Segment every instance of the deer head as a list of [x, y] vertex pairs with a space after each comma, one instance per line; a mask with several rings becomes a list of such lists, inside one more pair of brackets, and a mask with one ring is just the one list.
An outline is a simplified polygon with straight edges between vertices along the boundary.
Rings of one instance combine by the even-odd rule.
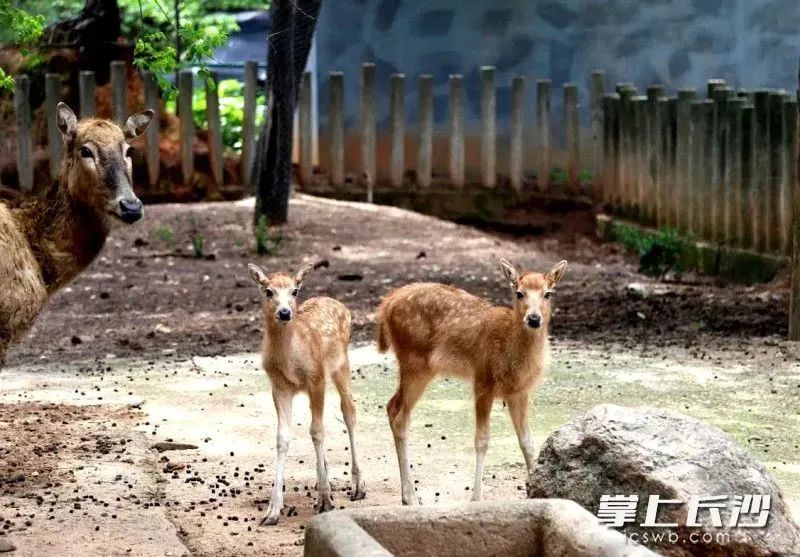
[[514, 265], [505, 259], [500, 258], [501, 267], [514, 295], [514, 312], [523, 324], [530, 329], [537, 329], [549, 323], [551, 313], [550, 302], [555, 287], [565, 274], [568, 265], [566, 260], [562, 260], [546, 273], [530, 272], [520, 273]]
[[303, 284], [310, 275], [314, 268], [314, 263], [306, 263], [292, 276], [281, 273], [275, 273], [267, 275], [257, 266], [253, 264], [247, 265], [252, 279], [259, 287], [266, 317], [272, 314], [278, 323], [287, 324], [291, 321], [296, 309], [296, 301], [299, 291]]
[[131, 116], [122, 127], [110, 121], [92, 118], [78, 121], [72, 110], [65, 103], [59, 103], [57, 110], [58, 126], [66, 144], [65, 161], [62, 170], [62, 185], [73, 203], [88, 209], [108, 222], [119, 221], [130, 225], [143, 217], [143, 205], [134, 192], [132, 182], [132, 147], [125, 141], [141, 134], [153, 118], [154, 112], [149, 109]]

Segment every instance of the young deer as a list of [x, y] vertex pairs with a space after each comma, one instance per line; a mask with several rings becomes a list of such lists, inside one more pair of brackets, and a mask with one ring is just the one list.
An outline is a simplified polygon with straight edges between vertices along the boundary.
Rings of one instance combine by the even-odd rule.
[[14, 208], [0, 203], [0, 317], [0, 369], [10, 344], [20, 338], [29, 328], [52, 294], [72, 280], [93, 261], [102, 248], [114, 222], [130, 224], [142, 218], [144, 208], [132, 189], [131, 148], [125, 140], [142, 134], [154, 115], [152, 109], [135, 114], [121, 127], [107, 120], [93, 119], [77, 120], [74, 113], [62, 102], [57, 109], [58, 124], [66, 146], [65, 156], [58, 177], [46, 191]]
[[476, 418], [475, 448], [476, 460], [473, 501], [482, 500], [482, 475], [489, 439], [489, 419], [494, 399], [501, 398], [506, 401], [529, 474], [534, 464], [534, 453], [528, 422], [529, 395], [546, 368], [549, 356], [548, 327], [551, 315], [550, 301], [553, 289], [566, 273], [567, 261], [561, 261], [546, 273], [529, 272], [521, 273], [508, 261], [501, 259], [500, 263], [514, 296], [513, 308], [497, 307], [460, 289], [435, 283], [414, 283], [394, 290], [385, 297], [378, 311], [378, 348], [382, 353], [392, 347], [399, 363], [399, 387], [386, 407], [399, 461], [403, 505], [419, 504], [410, 475], [407, 434], [412, 410], [430, 381], [439, 374], [463, 377], [473, 383]]
[[351, 382], [348, 352], [351, 329], [351, 314], [342, 303], [327, 297], [309, 298], [297, 308], [297, 297], [299, 290], [314, 268], [313, 263], [307, 263], [294, 276], [278, 273], [267, 275], [254, 264], [248, 265], [251, 276], [258, 286], [262, 295], [265, 328], [262, 345], [263, 366], [270, 380], [278, 420], [276, 474], [268, 509], [261, 522], [262, 526], [277, 524], [283, 505], [284, 470], [291, 434], [292, 401], [296, 393], [303, 391], [309, 395], [312, 418], [310, 432], [317, 458], [318, 498], [316, 508], [320, 513], [333, 509], [324, 451], [324, 434], [323, 417], [326, 381], [331, 378], [340, 395], [342, 413], [349, 434], [353, 485], [350, 498], [354, 501], [365, 498], [365, 488], [357, 462], [355, 440], [356, 413], [351, 393]]

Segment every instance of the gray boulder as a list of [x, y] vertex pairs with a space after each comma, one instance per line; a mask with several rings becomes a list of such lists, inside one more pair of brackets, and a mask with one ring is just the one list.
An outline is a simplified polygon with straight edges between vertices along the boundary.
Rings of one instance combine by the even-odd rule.
[[[536, 469], [530, 479], [529, 494], [537, 498], [561, 498], [575, 501], [592, 513], [597, 513], [602, 495], [638, 495], [635, 520], [620, 527], [628, 536], [663, 554], [679, 556], [701, 555], [748, 556], [800, 555], [800, 531], [778, 487], [765, 468], [720, 429], [696, 419], [674, 412], [651, 408], [631, 408], [612, 405], [600, 405], [562, 426], [549, 437], [541, 448]], [[731, 528], [730, 524], [735, 495], [771, 495], [770, 518], [764, 528]], [[693, 497], [730, 496], [719, 511], [723, 527], [713, 525], [711, 511], [702, 507], [697, 514], [698, 527], [687, 528], [688, 503]], [[670, 529], [640, 527], [645, 520], [650, 495], [659, 495], [663, 499], [682, 500], [683, 504], [658, 505], [657, 523], [678, 523]], [[740, 514], [739, 524], [755, 522], [759, 513], [747, 514]], [[660, 534], [663, 539], [654, 541], [652, 536]]]

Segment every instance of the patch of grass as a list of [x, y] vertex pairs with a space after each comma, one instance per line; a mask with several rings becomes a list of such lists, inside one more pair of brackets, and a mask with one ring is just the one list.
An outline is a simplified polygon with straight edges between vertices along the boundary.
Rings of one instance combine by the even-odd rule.
[[171, 229], [164, 227], [155, 230], [154, 233], [156, 237], [169, 246], [173, 246], [175, 235], [174, 237], [174, 233]]
[[283, 239], [283, 235], [279, 232], [273, 233], [270, 228], [268, 220], [265, 215], [261, 215], [254, 230], [257, 253], [261, 255], [275, 255]]
[[636, 227], [624, 224], [619, 224], [616, 230], [615, 237], [627, 250], [638, 254], [640, 266], [639, 271], [645, 274], [653, 276], [662, 276], [671, 271], [680, 273], [683, 269], [681, 263], [681, 256], [691, 245], [691, 239], [680, 235], [676, 230], [668, 227], [661, 228], [657, 233], [646, 232]]

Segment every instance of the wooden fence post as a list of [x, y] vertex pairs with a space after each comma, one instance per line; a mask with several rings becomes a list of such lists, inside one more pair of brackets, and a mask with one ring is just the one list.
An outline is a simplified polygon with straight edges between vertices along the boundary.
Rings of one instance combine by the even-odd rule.
[[516, 77], [512, 79], [511, 90], [511, 127], [509, 161], [509, 173], [511, 186], [516, 191], [522, 191], [524, 175], [523, 161], [524, 133], [524, 125], [525, 121], [524, 112], [524, 101], [525, 79], [522, 77]]
[[15, 91], [14, 100], [17, 128], [17, 170], [20, 189], [24, 192], [31, 192], [33, 188], [33, 149], [32, 126], [30, 99], [30, 81], [28, 75], [20, 75], [15, 78]]
[[146, 144], [146, 160], [147, 164], [149, 185], [154, 186], [158, 183], [160, 172], [160, 147], [159, 143], [160, 121], [159, 107], [158, 88], [152, 72], [144, 71], [142, 75], [144, 91], [144, 102], [145, 108], [150, 108], [155, 112], [153, 120], [147, 128], [145, 132]]
[[797, 116], [797, 103], [795, 100], [785, 112], [787, 120], [786, 131], [790, 135], [789, 144], [785, 146], [786, 150], [786, 156], [791, 158], [787, 165], [794, 166], [794, 170], [789, 175], [791, 186], [791, 190], [794, 194], [793, 201], [794, 208], [793, 217], [792, 268], [790, 295], [789, 328], [789, 340], [796, 341], [800, 340], [800, 189], [797, 182], [798, 178], [797, 174], [800, 163], [800, 155], [797, 151]]
[[112, 95], [112, 119], [120, 125], [124, 124], [128, 117], [127, 96], [127, 73], [126, 66], [124, 61], [112, 61], [110, 68], [110, 76]]
[[726, 87], [726, 82], [722, 79], [707, 79], [707, 98], [713, 100], [715, 97], [715, 91], [719, 88]]
[[783, 189], [783, 129], [785, 120], [783, 114], [783, 106], [786, 95], [784, 91], [771, 91], [769, 100], [770, 126], [769, 181], [769, 188], [771, 192], [771, 211], [772, 225], [770, 229], [770, 250], [785, 254], [789, 247], [791, 226], [790, 205], [787, 206]]
[[578, 114], [578, 96], [577, 85], [569, 83], [563, 85], [564, 99], [564, 119], [566, 131], [567, 162], [566, 166], [569, 185], [576, 191], [580, 191], [580, 174], [581, 170], [580, 153], [580, 134]]
[[419, 76], [418, 88], [419, 100], [419, 139], [416, 175], [418, 185], [423, 188], [429, 188], [431, 184], [432, 174], [433, 142], [433, 77], [430, 73]]
[[375, 63], [364, 63], [362, 67], [361, 82], [361, 140], [362, 162], [362, 172], [366, 181], [367, 191], [367, 199], [368, 203], [373, 203], [374, 190], [376, 175], [376, 125], [375, 102]]
[[393, 187], [399, 188], [403, 186], [405, 170], [405, 75], [397, 72], [390, 77], [390, 108], [391, 142], [390, 182]]
[[755, 144], [754, 163], [756, 171], [753, 176], [753, 182], [754, 196], [758, 203], [756, 214], [760, 214], [759, 225], [755, 239], [755, 248], [760, 251], [767, 251], [771, 249], [769, 238], [769, 232], [772, 222], [769, 216], [771, 205], [769, 182], [769, 175], [770, 161], [769, 157], [770, 145], [770, 139], [769, 90], [756, 90], [754, 99], [755, 109]]
[[633, 124], [632, 126], [633, 116], [632, 100], [636, 93], [636, 89], [631, 83], [617, 84], [617, 91], [620, 96], [620, 144], [619, 157], [621, 189], [621, 208], [626, 215], [631, 213], [634, 203], [634, 165], [635, 157], [632, 136]]
[[193, 75], [191, 70], [183, 70], [179, 72], [178, 95], [178, 105], [180, 126], [181, 164], [182, 174], [184, 185], [191, 185], [194, 174], [194, 145], [195, 127], [193, 119], [192, 103], [193, 87]]
[[258, 85], [257, 81], [258, 63], [253, 60], [246, 60], [244, 67], [244, 99], [243, 114], [242, 137], [242, 149], [240, 165], [240, 169], [244, 185], [248, 188], [251, 186], [251, 176], [255, 150], [255, 121], [257, 106], [257, 89]]
[[298, 126], [300, 154], [300, 182], [305, 190], [310, 188], [313, 180], [313, 141], [312, 118], [312, 105], [311, 76], [310, 72], [306, 71], [302, 74], [298, 98]]
[[484, 66], [480, 68], [481, 78], [481, 115], [482, 123], [481, 146], [481, 168], [482, 184], [488, 188], [493, 188], [496, 184], [496, 102], [495, 79], [495, 68], [491, 66]]
[[[600, 182], [600, 178], [603, 166], [604, 148], [603, 118], [604, 114], [603, 103], [603, 99], [605, 92], [605, 72], [601, 70], [594, 70], [591, 75], [590, 99], [592, 141], [591, 170], [593, 188]], [[601, 198], [596, 192], [595, 194], [596, 198]]]
[[728, 102], [728, 116], [727, 175], [728, 180], [727, 195], [725, 205], [726, 210], [725, 215], [725, 237], [728, 244], [734, 246], [742, 246], [744, 231], [744, 201], [742, 175], [742, 110], [747, 100], [740, 98], [731, 98]]
[[728, 172], [728, 155], [727, 151], [728, 137], [728, 125], [730, 118], [728, 111], [728, 101], [733, 91], [728, 87], [718, 87], [713, 91], [714, 99], [714, 140], [713, 194], [714, 200], [712, 220], [714, 233], [711, 239], [717, 242], [727, 242], [726, 231], [728, 227], [726, 209], [730, 186]]
[[603, 167], [603, 202], [613, 212], [616, 208], [618, 189], [618, 166], [617, 162], [619, 141], [618, 137], [619, 126], [618, 115], [619, 95], [615, 93], [605, 96], [603, 100], [604, 108], [604, 117], [603, 121], [604, 133], [603, 148], [604, 152]]
[[658, 169], [658, 174], [654, 196], [656, 208], [653, 221], [657, 227], [663, 226], [667, 223], [668, 206], [666, 202], [669, 190], [673, 184], [670, 171], [670, 133], [671, 135], [669, 109], [670, 99], [663, 96], [656, 100], [656, 125], [658, 132], [655, 148], [656, 152], [656, 165]]
[[79, 72], [79, 115], [81, 119], [95, 116], [96, 110], [96, 104], [95, 93], [96, 87], [95, 74], [91, 71], [83, 70]]
[[[646, 115], [646, 97], [637, 95], [631, 99], [630, 131], [631, 143], [631, 179], [632, 191], [631, 216], [646, 221], [649, 213], [648, 206], [652, 204], [654, 191], [649, 197], [644, 180], [645, 173], [646, 143], [647, 138]], [[656, 200], [655, 206], [659, 207]]]
[[[646, 122], [646, 136], [645, 140], [646, 150], [646, 165], [645, 186], [652, 196], [653, 192], [660, 191], [661, 167], [659, 144], [661, 136], [661, 122], [659, 118], [659, 100], [665, 96], [665, 88], [661, 85], [652, 85], [647, 88]], [[650, 203], [648, 209], [647, 218], [656, 223], [657, 216], [654, 203]]]
[[676, 143], [677, 131], [677, 97], [667, 99], [667, 148], [665, 158], [666, 177], [664, 181], [663, 193], [665, 206], [664, 219], [662, 226], [668, 226], [675, 227], [677, 224], [677, 205], [675, 185], [676, 179], [676, 163], [677, 147]]
[[537, 82], [537, 116], [538, 138], [539, 162], [537, 170], [537, 182], [540, 190], [545, 191], [549, 188], [550, 184], [551, 164], [551, 146], [550, 117], [551, 104], [550, 95], [551, 81], [548, 79], [539, 79]]
[[701, 237], [705, 224], [705, 218], [704, 211], [706, 207], [705, 191], [706, 185], [706, 174], [705, 170], [708, 162], [705, 157], [706, 153], [706, 118], [711, 109], [709, 105], [712, 101], [704, 100], [690, 101], [691, 124], [690, 128], [691, 160], [691, 177], [688, 191], [689, 197], [688, 232]]
[[60, 167], [63, 155], [63, 142], [57, 121], [57, 105], [59, 104], [61, 96], [61, 79], [60, 74], [52, 73], [47, 73], [45, 77], [45, 107], [47, 123], [48, 147], [50, 174], [53, 178], [57, 177]]
[[742, 211], [741, 218], [744, 224], [742, 239], [742, 247], [750, 249], [757, 249], [760, 226], [759, 211], [760, 201], [757, 197], [755, 161], [756, 157], [755, 136], [755, 108], [746, 98], [746, 103], [742, 110], [741, 118], [742, 122], [742, 150], [741, 154], [742, 174]]
[[677, 227], [680, 232], [685, 234], [689, 231], [688, 216], [690, 209], [690, 179], [692, 174], [691, 139], [690, 131], [691, 123], [691, 102], [697, 98], [697, 90], [685, 88], [678, 91], [678, 99], [676, 109], [676, 171], [675, 190], [677, 202]]
[[331, 71], [329, 75], [329, 108], [328, 112], [330, 135], [330, 160], [331, 168], [330, 172], [332, 185], [336, 187], [344, 186], [345, 179], [345, 157], [344, 134], [344, 88], [343, 71]]
[[464, 185], [465, 177], [464, 166], [465, 162], [464, 143], [464, 108], [463, 85], [463, 75], [455, 74], [449, 76], [450, 87], [449, 92], [450, 114], [450, 179], [453, 185], [457, 188], [462, 188]]
[[797, 134], [798, 128], [798, 99], [790, 96], [783, 102], [783, 139], [782, 143], [783, 149], [783, 170], [782, 181], [784, 196], [784, 215], [788, 223], [786, 227], [789, 233], [782, 247], [782, 253], [792, 255], [792, 237], [791, 230], [794, 218], [794, 201], [793, 197], [797, 182], [796, 169], [796, 156], [798, 144]]
[[224, 179], [222, 131], [220, 113], [218, 86], [218, 75], [213, 71], [205, 83], [206, 89], [206, 114], [209, 136], [209, 156], [213, 180], [217, 188], [222, 188]]

